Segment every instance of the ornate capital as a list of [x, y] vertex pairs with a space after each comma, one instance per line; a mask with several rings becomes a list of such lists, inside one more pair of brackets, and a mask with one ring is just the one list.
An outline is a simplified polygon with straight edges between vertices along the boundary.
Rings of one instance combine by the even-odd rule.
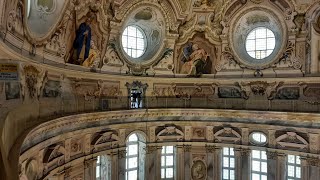
[[118, 158], [121, 159], [126, 157], [126, 150], [119, 150], [118, 154]]
[[146, 148], [146, 152], [147, 154], [151, 154], [156, 151], [157, 151], [158, 147], [159, 146], [147, 146]]
[[266, 152], [267, 158], [268, 159], [277, 160], [278, 154], [277, 152], [272, 152], [268, 151]]
[[251, 150], [249, 149], [239, 149], [236, 151], [240, 151], [240, 155], [243, 156], [250, 156], [251, 152]]
[[305, 160], [307, 165], [310, 166], [320, 167], [320, 159], [316, 157], [304, 157], [306, 158], [301, 158]]
[[191, 145], [183, 145], [184, 152], [190, 152], [192, 147]]
[[216, 146], [210, 145], [205, 145], [206, 152], [209, 153], [214, 153], [216, 148]]

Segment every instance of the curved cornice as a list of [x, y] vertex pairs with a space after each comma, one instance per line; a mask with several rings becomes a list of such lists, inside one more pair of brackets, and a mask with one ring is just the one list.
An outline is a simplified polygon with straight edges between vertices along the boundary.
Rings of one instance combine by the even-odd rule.
[[[250, 111], [203, 109], [142, 109], [140, 110], [128, 110], [81, 114], [68, 116], [49, 121], [38, 126], [31, 130], [24, 141], [24, 147], [21, 149], [26, 149], [46, 139], [56, 136], [60, 134], [82, 129], [90, 128], [109, 125], [125, 123], [128, 124], [132, 123], [161, 122], [172, 122], [176, 121], [183, 122], [190, 122], [194, 121], [201, 122], [215, 122], [236, 123], [259, 124], [295, 127], [300, 128], [320, 129], [320, 114], [310, 113], [295, 113], [273, 112]], [[43, 137], [44, 134], [47, 137]]]

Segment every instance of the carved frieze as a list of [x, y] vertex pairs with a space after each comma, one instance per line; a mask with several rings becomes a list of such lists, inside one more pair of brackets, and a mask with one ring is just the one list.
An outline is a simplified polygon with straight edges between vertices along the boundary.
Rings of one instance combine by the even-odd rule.
[[173, 97], [185, 99], [189, 99], [193, 97], [196, 98], [203, 98], [207, 97], [212, 96], [214, 95], [216, 91], [215, 89], [217, 85], [215, 84], [154, 84], [153, 90], [152, 94], [156, 97]]
[[252, 94], [258, 96], [266, 96], [269, 100], [274, 99], [275, 94], [276, 96], [277, 89], [283, 85], [283, 82], [271, 82], [271, 83], [263, 81], [255, 81], [251, 82], [245, 82], [237, 83], [237, 84], [241, 89], [241, 90], [244, 95], [244, 97], [249, 98]]
[[157, 134], [156, 137], [157, 137], [157, 141], [172, 140], [179, 141], [183, 140], [184, 136], [184, 134], [178, 127], [174, 126], [165, 126], [167, 127], [163, 127], [161, 128], [160, 126], [160, 129]]
[[230, 127], [225, 127], [215, 133], [214, 135], [216, 143], [217, 142], [230, 142], [237, 143], [241, 141], [241, 135], [236, 131], [232, 128]]
[[309, 146], [309, 144], [307, 140], [306, 140], [302, 137], [296, 133], [294, 132], [287, 132], [281, 135], [276, 138], [277, 145], [281, 147], [282, 148], [298, 148], [302, 150], [307, 150]]
[[86, 82], [85, 80], [79, 81], [75, 81], [72, 85], [74, 92], [76, 95], [81, 96], [85, 98], [85, 100], [91, 100], [96, 98], [105, 97], [118, 97], [122, 95], [122, 93], [120, 90], [119, 83], [115, 82], [105, 81], [95, 81], [97, 82], [88, 81]]
[[93, 149], [95, 152], [107, 149], [110, 149], [118, 147], [120, 139], [117, 134], [116, 132], [112, 131], [106, 131], [108, 132], [103, 132], [97, 133], [92, 141]]

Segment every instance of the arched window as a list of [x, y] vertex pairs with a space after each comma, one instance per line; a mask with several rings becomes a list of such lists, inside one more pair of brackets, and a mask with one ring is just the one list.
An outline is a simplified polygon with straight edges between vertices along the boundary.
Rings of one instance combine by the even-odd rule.
[[106, 156], [102, 155], [104, 156], [99, 156], [97, 157], [96, 168], [96, 180], [111, 180], [111, 160], [109, 156]]
[[126, 175], [125, 179], [128, 180], [143, 180], [144, 178], [144, 172], [145, 152], [145, 147], [146, 147], [144, 138], [141, 134], [137, 133], [132, 133], [128, 138], [127, 142], [126, 167]]

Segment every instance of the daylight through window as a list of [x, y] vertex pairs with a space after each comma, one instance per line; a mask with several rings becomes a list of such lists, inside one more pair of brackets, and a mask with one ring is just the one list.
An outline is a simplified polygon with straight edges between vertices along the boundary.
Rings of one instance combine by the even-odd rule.
[[301, 178], [301, 165], [300, 156], [290, 155], [288, 155], [287, 158], [287, 180], [300, 180]]
[[130, 135], [127, 143], [127, 147], [126, 166], [126, 180], [136, 180], [138, 179], [138, 175], [139, 149], [139, 145], [138, 138], [137, 134], [132, 134], [133, 135]]
[[251, 179], [254, 180], [267, 180], [267, 160], [266, 151], [254, 150], [252, 150], [251, 159], [252, 157], [251, 163], [252, 161], [251, 167], [252, 165], [251, 174]]
[[162, 147], [161, 160], [161, 179], [167, 179], [165, 180], [171, 179], [173, 180], [174, 178], [174, 147], [172, 146], [164, 146]]
[[252, 57], [256, 59], [263, 59], [269, 56], [274, 51], [275, 47], [275, 37], [274, 33], [270, 30], [264, 27], [260, 27], [255, 29], [249, 33], [246, 39], [246, 50], [248, 54]]
[[223, 180], [235, 180], [235, 161], [234, 150], [233, 148], [225, 147], [223, 149], [223, 167], [222, 165], [223, 171]]
[[122, 46], [127, 55], [133, 58], [138, 58], [142, 56], [144, 54], [146, 46], [146, 43], [144, 34], [142, 30], [135, 26], [128, 26], [124, 31], [122, 35]]

